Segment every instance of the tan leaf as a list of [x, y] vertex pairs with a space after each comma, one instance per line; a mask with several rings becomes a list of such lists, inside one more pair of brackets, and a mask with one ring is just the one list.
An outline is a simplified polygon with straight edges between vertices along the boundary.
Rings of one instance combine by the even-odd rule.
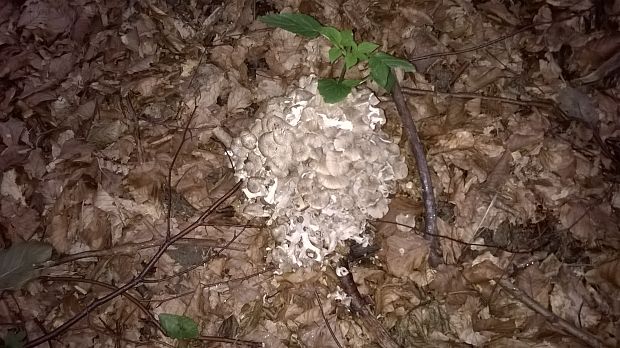
[[8, 196], [14, 199], [14, 200], [22, 203], [22, 205], [26, 205], [24, 195], [23, 197], [22, 188], [18, 186], [16, 182], [17, 178], [17, 174], [15, 170], [11, 168], [11, 170], [4, 172], [2, 176], [2, 182], [0, 186], [0, 194], [4, 196]]
[[53, 58], [49, 63], [49, 74], [54, 78], [58, 79], [62, 79], [66, 78], [69, 73], [74, 69], [74, 65], [76, 60], [76, 56], [72, 53], [67, 53], [57, 57]]
[[78, 230], [79, 236], [91, 249], [103, 249], [110, 246], [111, 238], [111, 233], [110, 224], [108, 220], [108, 214], [98, 208], [89, 205], [82, 208], [81, 210], [80, 219], [81, 225]]
[[25, 131], [25, 127], [23, 122], [19, 120], [13, 118], [9, 118], [6, 122], [0, 122], [0, 136], [3, 142], [7, 147], [9, 146], [18, 144], [23, 132]]
[[463, 275], [470, 283], [476, 284], [486, 282], [490, 280], [496, 279], [503, 275], [503, 270], [489, 260], [485, 260], [468, 268], [463, 271]]
[[552, 286], [547, 276], [541, 272], [537, 265], [532, 265], [528, 267], [517, 276], [517, 283], [520, 289], [522, 289], [526, 294], [534, 299], [543, 306], [547, 307], [549, 303], [549, 293]]
[[615, 286], [615, 287], [620, 289], [620, 258], [618, 259], [603, 263], [587, 273], [587, 277], [591, 278], [593, 277], [604, 280]]
[[497, 1], [489, 1], [484, 3], [477, 6], [480, 10], [487, 12], [491, 15], [502, 20], [507, 23], [511, 25], [516, 26], [520, 24], [520, 21], [508, 10], [504, 4]]
[[74, 19], [75, 12], [63, 1], [29, 0], [23, 5], [23, 9], [17, 25], [30, 30], [36, 29], [40, 29], [50, 38], [58, 34], [65, 32], [69, 32]]
[[42, 155], [42, 150], [37, 148], [31, 151], [28, 157], [26, 164], [24, 165], [24, 169], [28, 175], [32, 179], [40, 179], [46, 172], [46, 164], [44, 159]]
[[574, 283], [570, 287], [567, 285], [555, 285], [549, 295], [551, 308], [553, 312], [560, 317], [571, 322], [578, 323], [586, 328], [595, 326], [602, 319], [602, 315], [594, 309], [589, 306], [585, 300], [572, 286], [576, 285], [580, 283], [577, 279], [573, 279]]
[[231, 91], [228, 97], [227, 106], [229, 112], [234, 113], [239, 112], [251, 105], [253, 100], [253, 96], [251, 92], [246, 88], [238, 84], [232, 86]]
[[257, 73], [258, 86], [255, 93], [256, 102], [261, 102], [269, 98], [277, 97], [283, 95], [286, 89], [285, 83], [280, 78], [276, 77], [272, 77], [269, 72], [265, 72], [261, 71], [260, 73]]
[[90, 130], [88, 135], [87, 140], [92, 143], [99, 146], [104, 146], [114, 142], [119, 139], [128, 128], [126, 125], [119, 120], [105, 120], [95, 123]]
[[75, 228], [70, 228], [70, 219], [74, 218], [70, 216], [58, 215], [54, 215], [48, 223], [46, 233], [49, 237], [51, 243], [55, 250], [61, 253], [65, 253], [69, 252], [73, 243], [73, 239], [76, 231]]
[[8, 197], [3, 197], [0, 206], [0, 223], [6, 228], [9, 239], [13, 241], [22, 240], [30, 240], [40, 225], [40, 216], [38, 212], [31, 208], [22, 205], [18, 202]]
[[400, 232], [388, 237], [382, 244], [383, 248], [382, 252], [385, 256], [387, 269], [392, 274], [398, 277], [406, 278], [410, 275], [412, 271], [419, 270], [424, 270], [427, 261], [428, 251], [428, 242], [421, 237], [417, 235], [405, 232], [405, 233]]

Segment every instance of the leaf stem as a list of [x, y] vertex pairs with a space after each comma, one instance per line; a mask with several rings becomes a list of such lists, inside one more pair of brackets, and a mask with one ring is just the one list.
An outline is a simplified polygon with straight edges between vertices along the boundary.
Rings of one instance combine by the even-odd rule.
[[339, 77], [338, 82], [342, 82], [345, 76], [346, 71], [347, 71], [346, 67], [346, 63], [343, 62], [343, 64], [341, 72]]

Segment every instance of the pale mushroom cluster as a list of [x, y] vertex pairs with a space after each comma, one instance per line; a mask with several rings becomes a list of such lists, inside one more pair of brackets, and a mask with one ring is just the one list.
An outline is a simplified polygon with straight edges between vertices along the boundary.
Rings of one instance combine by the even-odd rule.
[[315, 262], [322, 262], [333, 256], [338, 257], [336, 248], [348, 239], [367, 245], [369, 237], [365, 231], [367, 218], [382, 218], [387, 213], [389, 200], [396, 181], [407, 177], [407, 167], [399, 148], [380, 128], [385, 122], [384, 111], [376, 106], [379, 101], [370, 90], [359, 88], [348, 96], [346, 100], [335, 104], [326, 104], [318, 93], [316, 78], [312, 77], [300, 80], [300, 86], [285, 97], [273, 98], [258, 114], [252, 126], [232, 139], [219, 128], [214, 134], [228, 146], [236, 176], [244, 182], [242, 187], [246, 198], [241, 207], [243, 213], [253, 217], [267, 217], [276, 244], [272, 257], [283, 266], [304, 266]]

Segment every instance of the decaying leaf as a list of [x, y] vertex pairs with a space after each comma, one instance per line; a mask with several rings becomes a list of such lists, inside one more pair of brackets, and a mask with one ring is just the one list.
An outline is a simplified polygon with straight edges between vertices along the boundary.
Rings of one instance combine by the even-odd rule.
[[37, 242], [25, 242], [21, 243], [17, 243], [6, 249], [0, 250], [0, 290], [17, 289], [21, 288], [25, 283], [35, 278], [37, 273], [34, 266], [50, 259], [52, 254], [52, 247], [48, 244]]
[[[237, 136], [273, 98], [286, 96], [304, 76], [339, 80], [341, 65], [328, 59], [343, 56], [342, 48], [330, 49], [316, 23], [353, 33], [363, 52], [372, 48], [409, 61], [418, 71], [389, 75], [389, 66], [373, 60], [374, 72], [363, 64], [342, 76], [343, 81], [375, 78], [390, 84], [397, 78], [405, 92], [426, 151], [438, 204], [438, 229], [445, 263], [434, 270], [428, 267], [421, 190], [414, 160], [408, 156], [409, 176], [396, 183], [388, 215], [374, 224], [372, 245], [382, 249], [355, 262], [350, 270], [365, 301], [400, 346], [568, 347], [583, 344], [497, 287], [496, 278], [508, 279], [543, 307], [617, 347], [619, 269], [618, 265], [620, 189], [616, 181], [617, 163], [594, 143], [597, 136], [613, 150], [620, 130], [617, 75], [620, 40], [617, 30], [620, 1], [401, 1], [393, 6], [370, 0], [318, 2], [309, 0], [192, 2], [169, 0], [104, 1], [30, 0], [0, 2], [0, 244], [12, 246], [0, 251], [0, 289], [18, 289], [38, 274], [32, 265], [50, 259], [51, 246], [23, 240], [47, 240], [58, 253], [71, 254], [95, 250], [104, 256], [54, 266], [54, 274], [84, 277], [119, 286], [141, 272], [167, 233], [181, 231], [236, 183], [223, 148], [211, 137], [216, 126]], [[255, 341], [269, 347], [337, 347], [328, 325], [342, 346], [359, 347], [372, 345], [368, 330], [346, 308], [347, 300], [332, 269], [267, 270], [274, 241], [262, 219], [245, 220], [234, 213], [238, 200], [230, 200], [165, 254], [147, 276], [147, 287], [135, 289], [150, 298], [152, 314], [184, 313], [174, 320], [179, 338], [193, 336], [192, 324], [199, 324], [200, 333]], [[45, 328], [57, 327], [88, 300], [102, 295], [102, 289], [86, 284], [50, 282], [43, 287], [33, 281], [26, 291], [12, 291], [9, 301], [0, 302], [0, 322], [22, 322], [31, 340], [41, 333], [32, 318], [39, 318]], [[155, 331], [146, 316], [126, 300], [111, 301], [96, 310], [97, 326], [113, 328], [122, 321], [122, 338], [144, 345], [159, 340], [174, 345], [173, 339]], [[59, 336], [61, 346], [115, 346], [116, 337], [82, 327]], [[400, 153], [409, 154], [390, 95], [371, 84], [388, 118], [383, 130], [399, 143]], [[317, 38], [309, 40], [281, 29], [268, 29], [258, 18], [281, 13], [290, 20], [280, 25]], [[180, 257], [187, 250], [212, 250], [210, 256]], [[172, 191], [174, 209], [169, 224], [164, 203]], [[294, 11], [317, 18], [296, 24]], [[171, 163], [173, 191], [165, 189]], [[323, 143], [316, 151], [331, 153], [334, 149]], [[330, 170], [342, 169], [342, 163], [330, 161]], [[319, 309], [315, 293], [319, 293], [326, 320]], [[570, 123], [552, 106], [554, 99]], [[175, 156], [184, 133], [184, 145]]]

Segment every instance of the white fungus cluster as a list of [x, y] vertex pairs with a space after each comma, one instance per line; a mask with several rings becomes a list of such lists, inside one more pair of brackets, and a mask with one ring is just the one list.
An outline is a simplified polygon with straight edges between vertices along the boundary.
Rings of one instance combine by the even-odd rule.
[[337, 256], [335, 252], [338, 245], [349, 239], [364, 245], [370, 241], [365, 231], [367, 218], [381, 218], [387, 213], [390, 194], [396, 181], [407, 176], [407, 167], [398, 147], [380, 128], [385, 122], [384, 111], [375, 106], [380, 102], [369, 90], [360, 88], [350, 94], [345, 101], [334, 104], [326, 104], [318, 93], [316, 78], [307, 78], [300, 81], [301, 88], [295, 90], [287, 96], [272, 99], [258, 115], [252, 126], [231, 140], [219, 129], [214, 133], [228, 145], [237, 178], [244, 180], [243, 189], [246, 198], [241, 207], [243, 214], [255, 217], [267, 217], [276, 245], [273, 256], [282, 266], [306, 266], [315, 261], [322, 262], [328, 257]]

